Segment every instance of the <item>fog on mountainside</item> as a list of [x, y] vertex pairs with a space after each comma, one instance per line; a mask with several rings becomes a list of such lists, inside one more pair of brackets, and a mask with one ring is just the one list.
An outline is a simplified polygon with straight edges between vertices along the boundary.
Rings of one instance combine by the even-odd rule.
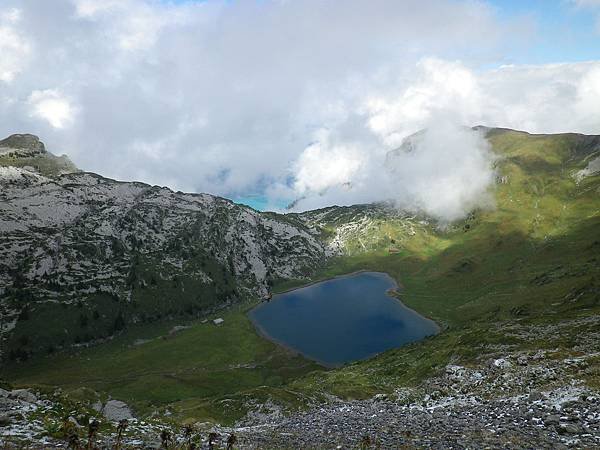
[[345, 205], [385, 201], [391, 202], [400, 210], [429, 216], [443, 223], [448, 223], [465, 217], [471, 210], [479, 208], [485, 209], [494, 207], [492, 191], [495, 183], [494, 163], [496, 158], [486, 139], [484, 130], [455, 125], [450, 121], [439, 121], [428, 128], [406, 138], [398, 148], [370, 158], [358, 148], [352, 150], [333, 147], [327, 150], [316, 144], [305, 151], [301, 158], [302, 169], [298, 173], [298, 180], [294, 187], [304, 195], [293, 206], [293, 210], [307, 210], [321, 207], [323, 200], [318, 197], [324, 196], [334, 204]]

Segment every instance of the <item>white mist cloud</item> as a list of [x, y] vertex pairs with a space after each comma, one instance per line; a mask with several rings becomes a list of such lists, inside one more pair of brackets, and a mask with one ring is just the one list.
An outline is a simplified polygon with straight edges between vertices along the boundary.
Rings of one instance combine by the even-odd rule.
[[[486, 2], [466, 0], [364, 0], [238, 1], [217, 0], [182, 2], [139, 0], [2, 0], [0, 14], [0, 135], [26, 131], [40, 135], [51, 151], [68, 154], [82, 168], [115, 178], [160, 184], [187, 191], [202, 191], [231, 196], [257, 192], [291, 200], [304, 196], [298, 208], [394, 199], [403, 207], [420, 208], [440, 217], [453, 218], [469, 207], [487, 204], [480, 182], [490, 177], [480, 159], [486, 155], [482, 142], [459, 131], [462, 125], [506, 126], [536, 132], [599, 132], [599, 62], [554, 65], [490, 67], [512, 48], [525, 48], [533, 30], [525, 21], [512, 22], [499, 18]], [[404, 137], [423, 128], [446, 130], [452, 146], [440, 146], [432, 136], [420, 157], [402, 159], [394, 178], [387, 175], [386, 153], [398, 146]], [[472, 181], [473, 196], [454, 178], [437, 176], [439, 161], [461, 161], [468, 173], [453, 169]], [[454, 193], [459, 205], [447, 198], [439, 203], [445, 192]]]
[[186, 23], [186, 8], [175, 8], [167, 6], [163, 6], [159, 3], [149, 4], [141, 1], [131, 0], [74, 0], [77, 18], [104, 24], [111, 35], [111, 42], [115, 41], [122, 50], [131, 51], [149, 50], [153, 47], [161, 33], [170, 26], [182, 25]]
[[398, 146], [406, 136], [416, 132], [430, 122], [434, 116], [450, 112], [455, 122], [467, 124], [471, 123], [473, 117], [479, 115], [483, 96], [476, 74], [459, 62], [453, 62], [432, 58], [425, 58], [417, 63], [415, 68], [416, 78], [398, 96], [391, 96], [387, 94], [375, 96], [367, 99], [366, 105], [369, 128], [388, 146]]
[[294, 191], [303, 196], [316, 193], [324, 194], [327, 189], [333, 186], [347, 186], [355, 180], [359, 171], [367, 162], [365, 154], [357, 147], [343, 144], [337, 145], [331, 140], [330, 133], [326, 130], [320, 130], [316, 135], [317, 140], [302, 152], [293, 168], [295, 173]]
[[400, 151], [388, 158], [387, 164], [392, 173], [391, 185], [397, 205], [401, 208], [417, 212], [423, 212], [443, 221], [452, 221], [463, 217], [476, 208], [486, 208], [494, 205], [490, 190], [496, 177], [492, 166], [494, 158], [489, 145], [482, 134], [467, 128], [457, 126], [449, 122], [437, 122], [418, 136], [413, 151], [408, 152]]
[[449, 117], [438, 116], [428, 119], [426, 128], [406, 139], [400, 147], [385, 151], [376, 151], [385, 145], [373, 134], [371, 143], [364, 142], [360, 148], [364, 150], [372, 146], [371, 151], [361, 151], [357, 145], [340, 143], [332, 144], [328, 137], [307, 147], [294, 165], [295, 181], [292, 192], [284, 192], [289, 196], [295, 196], [301, 199], [297, 204], [298, 209], [310, 209], [332, 204], [352, 204], [386, 200], [393, 201], [398, 208], [417, 213], [424, 213], [442, 222], [449, 222], [462, 218], [475, 208], [490, 208], [494, 205], [492, 191], [496, 175], [493, 166], [495, 158], [483, 133], [460, 125]]
[[0, 81], [9, 83], [25, 68], [31, 52], [31, 46], [24, 36], [18, 31], [18, 26], [21, 16], [21, 11], [16, 8], [11, 8], [0, 13]]

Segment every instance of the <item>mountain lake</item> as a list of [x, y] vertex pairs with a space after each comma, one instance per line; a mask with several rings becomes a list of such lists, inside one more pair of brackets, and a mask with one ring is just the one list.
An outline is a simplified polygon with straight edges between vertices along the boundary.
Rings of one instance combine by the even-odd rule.
[[439, 332], [437, 324], [403, 305], [399, 299], [390, 295], [390, 291], [398, 288], [396, 283], [387, 273], [371, 272], [359, 272], [323, 281], [276, 295], [268, 302], [264, 302], [250, 311], [249, 317], [263, 336], [325, 366], [336, 367], [351, 362], [369, 358], [381, 352], [423, 339]]

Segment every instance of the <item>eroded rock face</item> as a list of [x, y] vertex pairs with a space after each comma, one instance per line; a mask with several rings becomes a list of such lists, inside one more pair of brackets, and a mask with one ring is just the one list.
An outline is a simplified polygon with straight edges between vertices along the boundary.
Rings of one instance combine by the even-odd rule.
[[0, 141], [0, 154], [10, 152], [15, 150], [21, 153], [26, 153], [31, 155], [45, 153], [45, 146], [36, 135], [29, 134], [14, 134]]
[[590, 160], [585, 168], [575, 173], [574, 177], [578, 183], [582, 181], [585, 177], [594, 176], [600, 174], [600, 155]]
[[[319, 239], [319, 231], [310, 229], [301, 221], [274, 214], [264, 214], [222, 198], [206, 194], [186, 194], [161, 187], [132, 182], [120, 182], [89, 173], [72, 173], [50, 178], [15, 166], [0, 167], [0, 294], [15, 304], [22, 308], [33, 298], [27, 320], [39, 320], [42, 331], [44, 318], [37, 313], [45, 307], [75, 307], [75, 303], [92, 309], [94, 298], [109, 296], [123, 312], [123, 321], [129, 323], [143, 320], [156, 312], [131, 307], [140, 292], [159, 296], [161, 318], [172, 313], [193, 315], [228, 305], [247, 297], [264, 296], [274, 279], [302, 278], [327, 259], [326, 245]], [[25, 351], [29, 356], [44, 351], [49, 342], [60, 342], [64, 337], [40, 335], [29, 336]], [[10, 326], [3, 329], [7, 333], [18, 334], [20, 310], [15, 309], [5, 313]], [[81, 328], [77, 323], [64, 324], [69, 334], [64, 346], [78, 344], [75, 339]], [[97, 320], [104, 320], [109, 334], [118, 317], [99, 316]], [[168, 287], [169, 293], [162, 296], [156, 286]], [[16, 344], [9, 350], [22, 353]], [[86, 343], [103, 336], [85, 338]]]
[[108, 420], [117, 422], [124, 419], [132, 419], [133, 415], [130, 409], [127, 404], [121, 401], [117, 400], [110, 400], [103, 406], [102, 413]]

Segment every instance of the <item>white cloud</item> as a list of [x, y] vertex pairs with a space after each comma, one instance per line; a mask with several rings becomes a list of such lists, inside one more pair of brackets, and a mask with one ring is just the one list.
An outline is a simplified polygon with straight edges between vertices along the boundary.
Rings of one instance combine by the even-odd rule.
[[164, 29], [173, 25], [181, 25], [186, 23], [186, 8], [162, 7], [159, 2], [153, 5], [137, 0], [74, 0], [77, 17], [98, 22], [110, 33], [110, 37], [115, 40], [119, 47], [124, 50], [131, 51], [148, 50], [154, 45]]
[[58, 90], [49, 89], [41, 91], [37, 90], [32, 92], [28, 99], [28, 103], [30, 106], [30, 116], [46, 120], [53, 128], [61, 129], [71, 125], [74, 120], [75, 110], [68, 99]]
[[77, 15], [86, 18], [92, 18], [100, 13], [105, 13], [110, 11], [119, 9], [120, 6], [127, 5], [129, 2], [125, 0], [75, 0], [75, 4]]
[[397, 96], [381, 95], [367, 99], [366, 105], [369, 127], [389, 146], [399, 146], [404, 137], [419, 130], [436, 115], [451, 112], [455, 120], [460, 123], [470, 123], [471, 119], [470, 115], [476, 115], [480, 113], [481, 93], [476, 75], [462, 64], [457, 62], [451, 62], [433, 58], [426, 58], [416, 64], [415, 71], [418, 75], [417, 79], [404, 88], [403, 92]]
[[536, 133], [577, 132], [594, 134], [600, 132], [600, 62], [591, 62], [529, 66], [505, 66], [494, 70], [474, 71], [462, 63], [427, 58], [416, 64], [412, 80], [408, 81], [396, 95], [378, 95], [367, 98], [366, 111], [370, 129], [384, 142], [390, 146], [398, 146], [403, 137], [423, 128], [437, 116], [450, 116], [455, 122], [467, 125], [482, 124], [520, 129]]
[[[149, 0], [55, 0], [49, 3], [30, 0], [3, 0], [0, 9], [0, 99], [0, 133], [31, 132], [41, 135], [50, 150], [68, 153], [80, 167], [119, 179], [136, 179], [184, 190], [230, 195], [261, 191], [291, 199], [305, 195], [300, 208], [394, 198], [407, 207], [419, 207], [439, 216], [453, 217], [477, 199], [485, 203], [480, 183], [474, 183], [472, 198], [460, 187], [450, 189], [462, 203], [446, 210], [434, 202], [444, 194], [429, 196], [403, 184], [421, 185], [410, 173], [420, 174], [431, 183], [427, 170], [436, 171], [435, 157], [443, 148], [433, 142], [421, 153], [430, 165], [418, 158], [403, 160], [399, 172], [406, 181], [390, 180], [384, 173], [385, 155], [407, 135], [423, 128], [449, 127], [455, 143], [451, 155], [464, 143], [473, 158], [464, 161], [465, 167], [483, 171], [483, 180], [490, 179], [478, 156], [486, 154], [480, 142], [455, 131], [456, 124], [505, 126], [537, 132], [575, 131], [599, 134], [598, 62], [557, 65], [511, 66], [486, 70], [513, 46], [525, 49], [530, 32], [496, 17], [493, 9], [483, 1], [417, 0], [346, 0], [343, 5], [331, 0], [236, 2], [217, 0], [178, 3]], [[464, 174], [465, 178], [478, 180], [478, 174]], [[441, 178], [454, 187], [456, 180]]]
[[306, 195], [312, 193], [324, 193], [329, 187], [347, 185], [357, 181], [356, 176], [360, 168], [366, 164], [365, 155], [356, 147], [343, 144], [337, 145], [331, 141], [330, 133], [326, 130], [319, 130], [316, 136], [317, 141], [307, 147], [299, 157], [294, 167], [295, 178], [294, 187], [295, 191], [301, 195]]
[[13, 81], [14, 79], [25, 67], [31, 54], [31, 45], [18, 30], [18, 25], [21, 15], [21, 11], [16, 8], [12, 8], [0, 13], [0, 81], [8, 83]]
[[463, 217], [474, 208], [485, 208], [493, 205], [490, 189], [493, 185], [495, 175], [492, 165], [494, 157], [485, 138], [479, 133], [448, 121], [432, 122], [430, 127], [417, 138], [413, 151], [409, 152], [400, 151], [392, 157], [388, 158], [387, 165], [392, 172], [391, 183], [392, 195], [399, 207], [417, 212], [424, 212], [443, 221], [452, 221]]
[[586, 119], [579, 119], [585, 122], [583, 123], [587, 132], [597, 132], [600, 121], [599, 105], [600, 99], [600, 64], [593, 67], [582, 76], [580, 82], [577, 87], [577, 96], [573, 108], [576, 112], [577, 116]]

